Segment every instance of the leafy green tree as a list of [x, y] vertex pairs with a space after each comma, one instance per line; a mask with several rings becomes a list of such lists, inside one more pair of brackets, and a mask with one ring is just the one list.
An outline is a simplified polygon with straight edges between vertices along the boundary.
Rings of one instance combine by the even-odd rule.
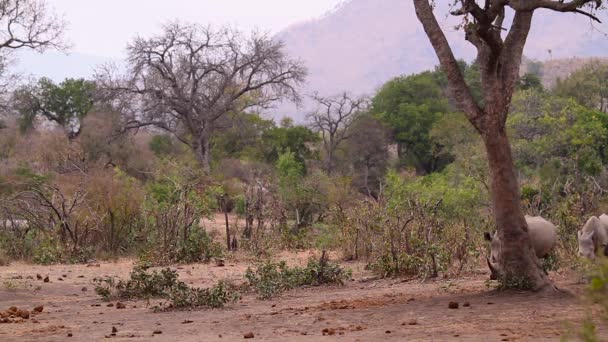
[[94, 82], [89, 81], [82, 79], [67, 79], [58, 84], [47, 78], [41, 78], [36, 85], [22, 87], [14, 93], [14, 98], [15, 104], [21, 115], [20, 122], [21, 129], [24, 131], [34, 128], [35, 122], [37, 117], [41, 116], [57, 124], [62, 127], [70, 138], [75, 138], [80, 134], [82, 121], [92, 108], [94, 103], [93, 98], [96, 86]]
[[420, 173], [428, 173], [439, 170], [442, 166], [436, 156], [436, 151], [438, 147], [432, 139], [429, 134], [433, 124], [449, 111], [449, 104], [436, 76], [433, 72], [428, 71], [418, 74], [398, 77], [386, 83], [372, 101], [372, 112], [386, 123], [392, 130], [393, 139], [397, 142], [399, 156], [405, 165], [415, 167]]
[[517, 84], [516, 86], [518, 90], [527, 90], [532, 89], [540, 91], [544, 90], [541, 79], [537, 74], [531, 73], [526, 73], [519, 79]]
[[558, 174], [567, 175], [597, 175], [603, 170], [603, 166], [608, 160], [606, 153], [608, 146], [608, 115], [597, 110], [587, 108], [570, 99], [566, 99], [541, 93], [537, 91], [529, 90], [516, 95], [513, 101], [511, 115], [507, 123], [512, 137], [514, 156], [519, 167], [537, 169], [552, 167], [557, 167]]
[[287, 151], [280, 154], [276, 163], [279, 179], [280, 192], [283, 202], [286, 206], [289, 212], [295, 213], [296, 229], [300, 226], [302, 214], [302, 203], [306, 203], [306, 197], [307, 193], [302, 181], [304, 177], [305, 169], [303, 164], [297, 160], [295, 152]]
[[253, 113], [239, 113], [235, 114], [231, 114], [228, 127], [222, 130], [218, 130], [212, 140], [215, 159], [227, 158], [225, 157], [253, 160], [259, 160], [263, 159], [263, 138], [264, 134], [275, 127], [275, 123], [271, 120], [262, 118], [259, 114]]
[[308, 128], [300, 125], [295, 126], [279, 127], [274, 127], [264, 132], [262, 136], [262, 150], [263, 158], [266, 162], [274, 164], [278, 161], [280, 155], [288, 151], [292, 153], [298, 162], [304, 165], [305, 160], [316, 158], [316, 155], [311, 148], [311, 144], [315, 143], [319, 141], [318, 135]]

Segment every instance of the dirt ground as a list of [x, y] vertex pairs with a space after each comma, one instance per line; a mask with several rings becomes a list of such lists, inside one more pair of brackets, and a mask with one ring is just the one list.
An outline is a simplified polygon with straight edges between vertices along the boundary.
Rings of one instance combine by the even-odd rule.
[[[342, 287], [310, 287], [291, 291], [272, 301], [260, 301], [251, 294], [244, 295], [241, 301], [219, 310], [153, 313], [146, 302], [127, 302], [125, 310], [109, 307], [95, 295], [92, 279], [101, 276], [127, 277], [134, 263], [130, 259], [116, 262], [85, 265], [34, 266], [17, 263], [0, 268], [0, 310], [13, 306], [29, 310], [39, 305], [45, 306], [42, 313], [22, 323], [0, 324], [0, 341], [96, 341], [107, 340], [130, 341], [220, 341], [243, 340], [246, 333], [253, 333], [255, 340], [278, 341], [313, 341], [320, 340], [369, 341], [381, 340], [408, 341], [554, 341], [578, 326], [587, 313], [586, 308], [577, 297], [584, 287], [571, 276], [552, 274], [559, 287], [572, 293], [543, 296], [516, 293], [500, 294], [489, 290], [484, 283], [487, 277], [480, 268], [479, 274], [450, 281], [445, 280], [428, 282], [389, 280], [375, 280], [358, 263], [343, 263], [353, 270], [353, 280]], [[182, 280], [199, 287], [210, 286], [220, 279], [230, 279], [237, 283], [244, 281], [242, 275], [251, 262], [228, 259], [224, 267], [200, 264], [176, 267]], [[292, 264], [305, 262], [312, 252], [278, 255]], [[449, 302], [459, 302], [459, 309], [448, 309]], [[49, 277], [49, 283], [37, 279], [37, 274]], [[110, 336], [113, 327], [117, 328], [116, 336]]]

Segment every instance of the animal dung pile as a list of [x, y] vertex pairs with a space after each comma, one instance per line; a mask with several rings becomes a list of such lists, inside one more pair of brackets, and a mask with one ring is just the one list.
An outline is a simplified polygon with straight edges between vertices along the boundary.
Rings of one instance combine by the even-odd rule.
[[34, 321], [33, 317], [43, 311], [43, 306], [37, 306], [31, 311], [30, 311], [13, 306], [4, 311], [0, 311], [0, 323], [23, 323], [30, 318]]

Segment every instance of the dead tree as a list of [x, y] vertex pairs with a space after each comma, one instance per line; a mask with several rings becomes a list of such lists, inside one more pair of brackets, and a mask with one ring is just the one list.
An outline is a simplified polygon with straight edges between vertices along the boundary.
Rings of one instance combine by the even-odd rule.
[[120, 78], [112, 67], [107, 66], [98, 72], [97, 76], [104, 98], [125, 114], [124, 130], [152, 126], [170, 133], [193, 150], [203, 169], [208, 173], [211, 160], [210, 141], [214, 131], [223, 126], [230, 112], [241, 112], [253, 108], [266, 108], [283, 99], [300, 101], [296, 88], [304, 79], [306, 71], [301, 62], [290, 59], [284, 52], [283, 44], [265, 35], [253, 34], [247, 38], [238, 32], [224, 28], [215, 30], [207, 27], [175, 23], [164, 26], [162, 34], [151, 38], [137, 38], [128, 47], [128, 58], [129, 72]]
[[[484, 105], [478, 104], [467, 85], [450, 45], [433, 12], [434, 2], [427, 0], [413, 0], [417, 16], [423, 27], [438, 57], [442, 69], [447, 76], [449, 88], [455, 102], [481, 136], [486, 148], [491, 178], [491, 187], [493, 210], [502, 247], [497, 266], [501, 271], [500, 278], [504, 286], [538, 290], [546, 287], [555, 288], [545, 274], [531, 246], [527, 225], [521, 208], [520, 191], [506, 129], [506, 121], [513, 92], [518, 79], [523, 50], [528, 37], [535, 11], [541, 9], [582, 14], [595, 21], [600, 20], [592, 13], [602, 5], [602, 0], [487, 0], [478, 2], [474, 0], [458, 0], [453, 3], [460, 7], [450, 13], [455, 16], [463, 16], [464, 37], [477, 49], [477, 58], [480, 68]], [[505, 22], [507, 10], [515, 11], [508, 29]]]
[[349, 138], [349, 129], [353, 122], [357, 114], [366, 109], [368, 102], [366, 98], [354, 98], [346, 93], [339, 94], [341, 95], [330, 97], [323, 97], [317, 94], [311, 96], [318, 106], [317, 110], [308, 116], [313, 129], [321, 133], [323, 141], [323, 145], [326, 155], [326, 163], [325, 168], [327, 173], [331, 175], [334, 165], [335, 153], [341, 143]]
[[11, 78], [6, 79], [7, 67], [10, 61], [12, 54], [17, 50], [31, 50], [39, 52], [43, 52], [49, 49], [64, 49], [67, 45], [61, 40], [65, 27], [65, 22], [51, 11], [43, 0], [0, 0], [0, 74], [4, 79], [0, 85], [2, 92], [6, 91], [8, 86], [13, 83]]

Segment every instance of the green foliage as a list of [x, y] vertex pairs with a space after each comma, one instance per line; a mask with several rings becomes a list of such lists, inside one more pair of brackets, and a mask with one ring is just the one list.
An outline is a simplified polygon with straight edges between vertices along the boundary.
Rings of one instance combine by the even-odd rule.
[[328, 261], [324, 253], [320, 260], [310, 259], [305, 268], [297, 267], [288, 267], [285, 261], [276, 262], [268, 261], [259, 265], [255, 271], [250, 268], [247, 269], [245, 276], [249, 282], [249, 285], [254, 288], [260, 299], [269, 299], [278, 295], [285, 291], [303, 286], [317, 286], [327, 284], [335, 284], [342, 285], [351, 278], [351, 272], [342, 268], [338, 265]]
[[300, 125], [294, 126], [289, 125], [285, 127], [275, 127], [264, 132], [262, 136], [262, 143], [263, 159], [267, 162], [273, 164], [277, 162], [281, 154], [288, 152], [293, 153], [296, 160], [303, 165], [306, 159], [310, 159], [317, 158], [317, 155], [310, 149], [309, 145], [319, 141], [318, 135], [308, 128]]
[[527, 73], [518, 79], [518, 82], [515, 87], [519, 90], [531, 90], [542, 91], [544, 90], [541, 78], [537, 74], [531, 73]]
[[203, 183], [200, 175], [196, 172], [190, 173], [188, 168], [182, 164], [167, 160], [162, 163], [155, 181], [148, 183], [146, 198], [144, 204], [144, 225], [148, 234], [147, 238], [148, 246], [142, 252], [141, 258], [149, 262], [160, 264], [175, 262], [207, 262], [213, 257], [221, 255], [221, 249], [218, 244], [210, 239], [205, 232], [197, 227], [200, 219], [211, 215], [215, 200], [211, 187]]
[[443, 90], [440, 86], [435, 74], [431, 72], [424, 72], [419, 74], [398, 77], [386, 83], [372, 100], [372, 113], [384, 121], [392, 131], [395, 140], [398, 144], [400, 157], [405, 165], [414, 167], [419, 171], [426, 173], [440, 170], [446, 163], [438, 160], [436, 151], [438, 147], [430, 136], [430, 132], [433, 124], [449, 111], [448, 102]]
[[289, 184], [294, 182], [300, 179], [304, 174], [304, 165], [296, 159], [295, 152], [287, 151], [279, 155], [276, 166], [282, 183]]
[[608, 64], [597, 62], [591, 62], [573, 73], [567, 78], [563, 80], [558, 79], [555, 89], [555, 93], [559, 96], [572, 98], [582, 105], [586, 107], [604, 112], [608, 112]]
[[176, 150], [175, 144], [172, 138], [168, 135], [156, 135], [152, 137], [149, 143], [149, 147], [152, 152], [158, 157], [168, 156]]
[[[517, 94], [513, 102], [511, 114], [508, 121], [508, 125], [511, 131], [514, 154], [520, 166], [539, 168], [555, 166], [559, 167], [557, 174], [572, 174], [581, 171], [590, 175], [597, 175], [601, 170], [603, 163], [608, 161], [604, 152], [608, 144], [608, 114], [588, 109], [577, 104], [573, 101], [554, 97], [534, 91], [525, 91]], [[555, 182], [555, 179], [547, 179], [548, 182]]]
[[193, 229], [189, 236], [182, 242], [178, 244], [175, 262], [176, 261], [182, 263], [210, 262], [213, 258], [220, 258], [222, 255], [222, 246], [217, 242], [212, 240], [204, 230], [197, 227]]
[[52, 239], [47, 238], [47, 239], [42, 240], [34, 252], [32, 261], [37, 264], [45, 265], [49, 265], [59, 263], [62, 261], [62, 257], [63, 251], [61, 247]]
[[178, 280], [179, 276], [177, 272], [168, 268], [158, 271], [148, 272], [145, 268], [135, 267], [130, 275], [130, 279], [126, 281], [108, 277], [96, 281], [95, 292], [105, 300], [118, 299], [124, 300], [137, 299], [167, 299], [166, 303], [154, 309], [214, 308], [222, 308], [226, 303], [234, 302], [240, 298], [239, 294], [231, 290], [225, 282], [220, 282], [211, 288], [203, 289], [190, 287], [185, 283]]
[[264, 155], [268, 142], [263, 138], [271, 131], [276, 128], [275, 123], [271, 120], [264, 119], [259, 114], [251, 113], [239, 113], [231, 115], [232, 125], [227, 129], [217, 132], [213, 138], [213, 144], [214, 154], [216, 159], [225, 158], [237, 158], [245, 160], [265, 160], [266, 156]]
[[481, 193], [479, 184], [474, 180], [455, 173], [449, 167], [446, 171], [411, 180], [390, 171], [387, 176], [383, 196], [376, 200], [361, 201], [340, 216], [335, 217], [334, 225], [342, 228], [346, 256], [350, 258], [367, 258], [370, 268], [381, 276], [413, 276], [423, 278], [437, 277], [441, 274], [458, 273], [473, 262], [479, 255], [477, 248], [480, 244], [481, 232], [488, 219], [480, 214], [479, 204]]
[[16, 91], [14, 98], [16, 105], [22, 116], [20, 120], [20, 126], [23, 131], [33, 128], [37, 116], [42, 116], [49, 120], [54, 122], [64, 128], [69, 136], [75, 136], [79, 134], [82, 119], [87, 115], [93, 106], [93, 97], [96, 86], [94, 82], [89, 81], [82, 79], [67, 79], [58, 84], [47, 78], [41, 78], [36, 85], [24, 87]]
[[[579, 340], [587, 342], [596, 342], [603, 341], [600, 334], [598, 327], [604, 329], [608, 326], [608, 258], [600, 258], [585, 275], [590, 280], [587, 286], [586, 293], [586, 297], [589, 306], [587, 316], [577, 333]], [[568, 340], [570, 336], [566, 336], [561, 340]], [[595, 304], [593, 308], [590, 306]]]

